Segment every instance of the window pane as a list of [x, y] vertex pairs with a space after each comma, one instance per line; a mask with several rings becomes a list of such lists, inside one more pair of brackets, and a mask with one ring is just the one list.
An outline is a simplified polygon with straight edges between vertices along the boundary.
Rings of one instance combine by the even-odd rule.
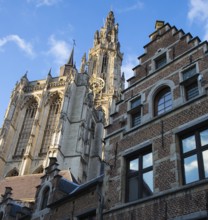
[[152, 158], [152, 152], [143, 156], [143, 169], [148, 167], [152, 166], [153, 163]]
[[141, 100], [142, 99], [138, 98], [132, 101], [131, 102], [131, 109], [136, 107], [140, 105], [141, 104]]
[[139, 184], [138, 177], [133, 177], [135, 178], [130, 178], [129, 181], [129, 192], [128, 199], [129, 201], [133, 201], [138, 199], [138, 188]]
[[153, 191], [153, 171], [149, 171], [149, 172], [143, 174], [143, 193], [142, 191], [143, 197], [144, 197], [152, 195]]
[[185, 80], [191, 77], [196, 74], [196, 66], [193, 67], [183, 72], [183, 80]]
[[208, 176], [208, 150], [207, 150], [203, 152], [203, 159], [205, 174], [206, 179]]
[[166, 58], [166, 54], [164, 54], [155, 60], [156, 68], [156, 69], [160, 68], [165, 65], [167, 61]]
[[155, 115], [159, 115], [167, 111], [172, 109], [172, 101], [171, 92], [169, 88], [164, 88], [166, 89], [161, 90], [157, 96], [156, 95], [155, 101], [156, 99], [155, 104]]
[[184, 159], [185, 173], [185, 182], [188, 183], [189, 183], [199, 180], [198, 166], [197, 157], [198, 156], [194, 155]]
[[201, 132], [200, 133], [201, 146], [207, 145], [208, 143], [208, 129], [205, 130]]
[[196, 148], [195, 136], [192, 136], [188, 137], [182, 140], [183, 153], [185, 153], [192, 150]]
[[186, 92], [187, 100], [190, 100], [199, 95], [199, 92], [197, 83], [195, 83], [191, 85], [186, 87]]
[[129, 162], [130, 172], [138, 171], [139, 167], [138, 163], [139, 165], [139, 159], [138, 158], [133, 160], [132, 160]]
[[132, 127], [139, 125], [141, 122], [141, 112], [140, 111], [134, 114], [132, 114]]

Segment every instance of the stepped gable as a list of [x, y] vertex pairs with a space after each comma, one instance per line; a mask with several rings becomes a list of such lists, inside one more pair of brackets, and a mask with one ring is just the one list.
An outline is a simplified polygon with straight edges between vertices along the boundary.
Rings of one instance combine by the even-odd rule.
[[202, 42], [198, 37], [193, 37], [190, 33], [186, 33], [181, 29], [178, 30], [175, 26], [172, 26], [168, 23], [164, 23], [157, 28], [157, 23], [162, 21], [156, 21], [156, 29], [153, 33], [149, 35], [150, 39], [150, 42], [144, 46], [145, 53], [138, 57], [139, 62], [140, 64], [133, 68], [134, 76], [128, 79], [129, 86], [133, 85], [136, 82], [157, 71], [155, 68], [155, 59], [159, 56], [166, 52], [167, 54], [167, 64], [170, 64], [170, 62], [173, 62], [184, 55], [189, 51], [199, 48], [201, 46], [205, 46], [204, 51], [205, 53], [207, 50], [207, 41]]
[[[41, 179], [39, 179], [43, 176], [42, 172], [41, 174], [34, 174], [21, 176], [7, 177], [4, 179], [0, 181], [0, 194], [3, 194], [5, 190], [5, 187], [10, 187], [14, 190], [12, 190], [12, 195], [11, 197], [15, 200], [20, 200], [26, 202], [32, 202], [35, 200], [36, 188], [39, 184], [40, 186]], [[69, 181], [73, 181], [73, 177], [72, 176], [68, 170], [64, 170], [59, 173], [64, 179], [65, 179]]]

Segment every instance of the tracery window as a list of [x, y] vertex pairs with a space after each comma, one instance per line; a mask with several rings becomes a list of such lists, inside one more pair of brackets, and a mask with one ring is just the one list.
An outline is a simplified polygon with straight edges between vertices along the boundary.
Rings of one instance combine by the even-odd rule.
[[102, 67], [101, 73], [102, 71], [102, 73], [106, 73], [107, 71], [108, 62], [108, 58], [107, 54], [104, 54], [103, 58]]
[[51, 144], [52, 138], [58, 125], [60, 114], [61, 101], [60, 97], [57, 96], [52, 102], [50, 106], [50, 108], [48, 116], [47, 123], [45, 128], [43, 140], [42, 142], [41, 153], [47, 153], [47, 151], [49, 148]]
[[22, 127], [22, 129], [20, 133], [18, 141], [17, 146], [15, 153], [15, 156], [21, 156], [23, 155], [29, 140], [31, 133], [32, 128], [36, 113], [38, 104], [36, 100], [31, 101], [33, 102], [28, 103], [28, 106], [26, 110], [24, 121]]

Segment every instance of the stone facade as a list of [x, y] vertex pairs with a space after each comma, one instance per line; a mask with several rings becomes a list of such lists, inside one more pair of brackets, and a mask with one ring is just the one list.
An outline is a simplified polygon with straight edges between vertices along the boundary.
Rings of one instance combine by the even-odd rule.
[[[42, 163], [45, 170], [35, 196], [34, 203], [29, 206], [21, 201], [19, 209], [15, 208], [17, 204], [11, 197], [12, 190], [7, 187], [0, 205], [0, 214], [7, 219], [16, 219], [5, 216], [11, 216], [12, 210], [19, 210], [17, 219], [31, 219], [35, 220], [50, 219], [87, 220], [91, 219], [110, 220], [142, 219], [147, 220], [179, 220], [208, 219], [208, 118], [207, 90], [208, 86], [208, 42], [201, 42], [199, 38], [161, 21], [156, 21], [155, 30], [150, 36], [150, 42], [144, 46], [145, 52], [139, 58], [140, 64], [133, 68], [134, 76], [128, 80], [129, 86], [124, 90], [124, 79], [120, 71], [122, 56], [118, 39], [118, 27], [115, 23], [113, 13], [109, 12], [104, 26], [100, 31], [96, 31], [94, 38], [94, 47], [90, 50], [88, 61], [84, 54], [79, 74], [73, 64], [73, 56], [70, 57], [68, 64], [62, 67], [57, 81], [49, 75], [48, 78], [56, 82], [68, 83], [69, 87], [60, 86], [63, 90], [62, 106], [63, 111], [60, 115], [58, 130], [49, 149], [52, 154], [48, 152]], [[15, 164], [16, 169], [11, 170], [21, 174], [30, 173], [35, 143], [37, 142], [35, 132], [39, 132], [38, 117], [48, 118], [40, 115], [47, 110], [39, 109], [35, 118], [31, 142], [18, 165], [15, 158], [2, 157], [3, 171], [4, 175], [10, 171], [9, 166]], [[14, 135], [17, 127], [15, 119], [15, 105], [12, 98], [2, 132], [2, 143], [4, 155], [14, 146], [13, 140], [7, 134]], [[22, 103], [17, 106], [23, 109], [26, 103], [31, 100], [29, 95], [25, 101], [26, 91], [34, 92], [35, 86], [30, 90], [23, 89]], [[18, 94], [18, 88], [32, 83], [24, 76], [14, 92], [12, 97]], [[71, 167], [71, 180], [64, 178], [59, 171]], [[89, 158], [82, 150], [87, 149], [85, 140], [92, 143]], [[44, 109], [53, 99], [53, 95], [41, 102]], [[42, 95], [49, 90], [50, 95], [50, 88], [45, 86]], [[94, 125], [88, 126], [93, 119]], [[28, 169], [17, 169], [24, 166]], [[75, 145], [79, 151], [73, 150]], [[85, 170], [86, 178], [82, 177]], [[55, 92], [57, 88], [51, 90]], [[73, 104], [68, 104], [73, 100]]]
[[118, 26], [115, 24], [113, 12], [110, 12], [106, 19], [105, 26], [101, 29], [100, 34], [97, 30], [94, 41], [94, 47], [90, 50], [88, 62], [85, 54], [83, 57], [81, 67], [79, 73], [74, 64], [74, 47], [67, 63], [60, 68], [60, 73], [59, 77], [51, 77], [51, 70], [45, 80], [29, 81], [26, 73], [21, 79], [12, 92], [10, 103], [5, 118], [0, 137], [0, 175], [4, 177], [16, 175], [23, 175], [41, 173], [48, 164], [49, 157], [56, 157], [61, 170], [65, 170], [70, 169], [71, 173], [79, 183], [83, 183], [99, 175], [101, 167], [101, 162], [103, 155], [103, 127], [108, 122], [110, 105], [119, 99], [124, 82], [121, 76], [121, 70], [122, 56], [119, 45], [118, 36]]

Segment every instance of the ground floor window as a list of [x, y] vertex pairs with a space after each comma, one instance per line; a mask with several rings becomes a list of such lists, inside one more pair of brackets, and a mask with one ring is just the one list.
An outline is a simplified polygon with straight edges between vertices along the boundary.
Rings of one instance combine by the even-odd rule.
[[126, 197], [126, 201], [129, 202], [133, 201], [152, 195], [153, 191], [153, 162], [151, 146], [142, 151], [135, 153], [135, 154], [128, 157], [127, 158], [126, 184], [126, 192], [127, 196]]
[[180, 140], [181, 144], [182, 164], [183, 176], [183, 180], [184, 184], [187, 184], [193, 182], [198, 181], [202, 179], [208, 178], [208, 128], [205, 128], [201, 129], [195, 129], [194, 131], [182, 136]]

